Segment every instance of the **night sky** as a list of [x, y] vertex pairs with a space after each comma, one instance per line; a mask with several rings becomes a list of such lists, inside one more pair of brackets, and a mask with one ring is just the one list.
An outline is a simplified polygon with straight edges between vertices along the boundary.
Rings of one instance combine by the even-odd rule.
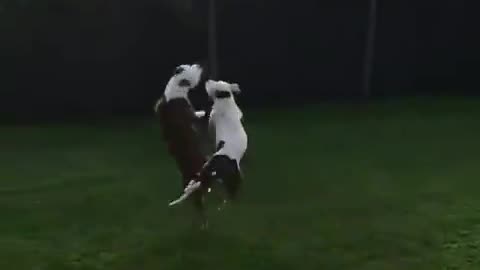
[[[0, 112], [4, 118], [33, 118], [43, 116], [49, 118], [68, 115], [123, 114], [149, 114], [155, 99], [162, 94], [165, 84], [177, 64], [208, 60], [207, 39], [207, 1], [198, 1], [190, 7], [173, 7], [161, 1], [140, 0], [68, 1], [63, 0], [35, 1], [9, 0], [0, 4], [0, 57], [1, 61]], [[365, 45], [369, 0], [352, 0], [322, 1], [316, 0], [282, 1], [230, 0], [218, 2], [218, 38], [220, 79], [239, 83], [244, 93], [241, 100], [243, 106], [300, 105], [309, 102], [332, 98], [354, 98], [362, 96], [362, 91]], [[480, 57], [478, 27], [480, 20], [466, 1], [447, 1], [407, 0], [385, 1], [379, 0], [373, 76], [373, 96], [462, 94], [479, 94], [478, 66]]]

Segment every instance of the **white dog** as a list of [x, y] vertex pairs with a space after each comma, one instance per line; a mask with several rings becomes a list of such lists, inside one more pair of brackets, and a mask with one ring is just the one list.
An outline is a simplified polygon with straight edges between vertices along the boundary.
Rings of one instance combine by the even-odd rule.
[[238, 167], [240, 168], [240, 162], [247, 149], [248, 141], [248, 137], [244, 129], [242, 122], [243, 114], [235, 101], [234, 94], [240, 94], [241, 92], [238, 84], [234, 83], [231, 84], [223, 81], [214, 81], [210, 80], [206, 82], [206, 89], [209, 96], [214, 102], [210, 117], [209, 122], [213, 129], [215, 134], [215, 140], [217, 148], [217, 152], [213, 155], [223, 155], [228, 157], [236, 162]]
[[209, 121], [215, 133], [216, 151], [195, 178], [190, 181], [182, 196], [170, 204], [173, 205], [179, 203], [185, 199], [196, 190], [201, 188], [210, 190], [214, 180], [224, 186], [228, 199], [235, 199], [243, 177], [241, 172], [240, 163], [247, 149], [248, 141], [248, 137], [245, 131], [242, 123], [243, 113], [237, 105], [233, 94], [239, 94], [241, 91], [238, 84], [221, 81], [216, 81], [210, 80], [206, 82], [206, 90], [210, 98], [214, 101]]

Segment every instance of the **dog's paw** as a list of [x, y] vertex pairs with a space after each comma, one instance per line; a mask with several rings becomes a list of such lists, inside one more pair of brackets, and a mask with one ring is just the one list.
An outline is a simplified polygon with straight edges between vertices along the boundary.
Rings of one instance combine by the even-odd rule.
[[206, 112], [202, 110], [203, 111], [197, 111], [195, 112], [195, 116], [198, 118], [204, 117], [206, 114]]
[[153, 108], [154, 112], [157, 113], [159, 108], [160, 102], [161, 104], [161, 99], [158, 99]]

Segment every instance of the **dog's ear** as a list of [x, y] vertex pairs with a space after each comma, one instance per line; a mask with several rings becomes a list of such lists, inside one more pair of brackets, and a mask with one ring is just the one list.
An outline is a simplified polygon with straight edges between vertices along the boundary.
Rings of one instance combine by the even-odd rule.
[[214, 81], [210, 79], [205, 82], [205, 87], [207, 94], [209, 97], [213, 97], [215, 91], [214, 86], [213, 87]]
[[210, 79], [208, 79], [205, 83], [205, 87], [207, 88], [211, 88], [213, 83], [214, 83], [214, 81]]
[[232, 93], [239, 94], [241, 93], [241, 88], [240, 90], [239, 84], [235, 83], [234, 83], [230, 85], [230, 90], [231, 88]]

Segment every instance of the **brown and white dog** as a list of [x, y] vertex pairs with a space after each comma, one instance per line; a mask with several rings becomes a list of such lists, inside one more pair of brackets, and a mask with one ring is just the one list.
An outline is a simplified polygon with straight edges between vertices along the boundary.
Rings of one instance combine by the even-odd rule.
[[205, 194], [205, 191], [210, 191], [213, 184], [220, 184], [224, 189], [227, 196], [224, 202], [235, 199], [243, 178], [241, 172], [240, 163], [247, 149], [248, 137], [245, 131], [242, 123], [243, 113], [237, 105], [234, 98], [234, 94], [239, 94], [240, 90], [239, 85], [234, 83], [231, 84], [223, 81], [216, 81], [210, 80], [206, 82], [206, 89], [209, 96], [214, 102], [210, 115], [209, 124], [213, 127], [217, 149], [213, 155], [205, 164], [195, 177], [191, 179], [182, 196], [176, 200], [170, 203], [170, 205], [178, 204], [193, 194], [200, 191], [201, 194]]
[[[198, 85], [202, 77], [203, 69], [199, 64], [192, 65], [181, 65], [176, 68], [174, 73], [167, 84], [164, 94], [156, 103], [154, 109], [155, 113], [159, 117], [164, 139], [168, 147], [168, 152], [175, 160], [182, 177], [182, 189], [186, 188], [189, 182], [201, 169], [207, 160], [207, 153], [203, 152], [201, 137], [198, 131], [202, 128], [197, 128], [201, 118], [205, 116], [205, 112], [201, 111], [195, 112], [188, 97], [189, 91]], [[202, 225], [206, 222], [204, 206], [202, 193], [198, 192], [193, 196], [193, 201], [196, 212], [201, 219]]]

